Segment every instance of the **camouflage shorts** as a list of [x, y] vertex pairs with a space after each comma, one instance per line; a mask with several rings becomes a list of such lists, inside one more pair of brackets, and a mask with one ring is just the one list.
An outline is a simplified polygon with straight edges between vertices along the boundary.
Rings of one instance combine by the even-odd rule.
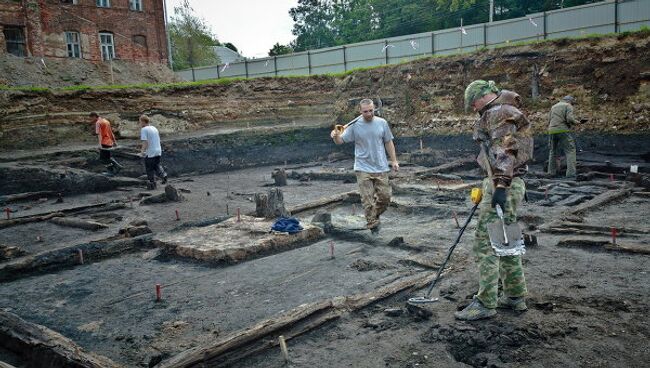
[[[493, 190], [490, 180], [486, 178], [482, 183], [483, 197], [479, 207], [479, 217], [477, 226], [475, 243], [473, 249], [479, 268], [479, 291], [477, 296], [486, 308], [496, 308], [498, 295], [498, 283], [501, 279], [504, 294], [510, 297], [518, 297], [525, 296], [527, 292], [523, 269], [521, 260], [521, 256], [511, 256], [497, 257], [490, 243], [486, 225], [499, 220], [495, 210], [491, 206]], [[516, 211], [525, 194], [525, 183], [521, 178], [515, 177], [507, 191], [507, 196], [504, 216], [507, 223], [516, 222], [517, 218]]]

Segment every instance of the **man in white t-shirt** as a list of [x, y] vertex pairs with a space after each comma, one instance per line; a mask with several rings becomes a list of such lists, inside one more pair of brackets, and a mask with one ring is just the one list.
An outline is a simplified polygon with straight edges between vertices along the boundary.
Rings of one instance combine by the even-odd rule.
[[390, 164], [395, 172], [399, 170], [395, 147], [393, 141], [394, 137], [386, 120], [374, 115], [374, 102], [370, 99], [362, 99], [359, 108], [361, 115], [347, 126], [342, 132], [337, 129], [333, 130], [330, 135], [336, 144], [350, 143], [355, 142], [355, 159], [354, 168], [359, 186], [362, 204], [364, 209], [368, 227], [373, 235], [378, 234], [380, 227], [380, 215], [385, 212], [390, 203], [391, 191], [388, 174], [390, 170], [387, 152], [390, 159]]
[[154, 126], [150, 125], [150, 120], [148, 116], [142, 115], [139, 119], [141, 130], [140, 138], [142, 142], [140, 155], [145, 158], [145, 167], [148, 180], [147, 189], [156, 189], [155, 175], [159, 176], [163, 185], [167, 183], [167, 175], [160, 163], [162, 151], [160, 141], [160, 136], [158, 130]]

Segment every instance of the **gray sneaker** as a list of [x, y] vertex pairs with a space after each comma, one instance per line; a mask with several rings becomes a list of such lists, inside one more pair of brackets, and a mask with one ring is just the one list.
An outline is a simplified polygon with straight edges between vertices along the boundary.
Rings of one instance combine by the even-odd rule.
[[497, 314], [496, 309], [490, 309], [485, 307], [475, 295], [473, 301], [466, 307], [462, 310], [454, 313], [455, 318], [461, 320], [471, 321], [490, 318]]
[[511, 309], [515, 311], [523, 312], [523, 311], [527, 310], [527, 305], [526, 305], [524, 297], [509, 297], [502, 295], [497, 302], [497, 307], [500, 308]]

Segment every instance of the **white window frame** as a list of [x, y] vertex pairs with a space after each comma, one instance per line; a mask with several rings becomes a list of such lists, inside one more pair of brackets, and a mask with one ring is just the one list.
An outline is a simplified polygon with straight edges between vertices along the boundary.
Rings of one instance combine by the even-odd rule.
[[99, 7], [105, 8], [109, 8], [111, 7], [111, 3], [110, 0], [96, 0], [96, 6]]
[[143, 11], [143, 0], [129, 0], [129, 9], [135, 11]]
[[79, 32], [73, 31], [66, 31], [65, 34], [67, 54], [68, 58], [81, 58], [81, 51], [80, 36]]
[[114, 37], [112, 33], [104, 32], [100, 32], [99, 35], [100, 47], [100, 51], [102, 60], [110, 60], [115, 59], [115, 52]]

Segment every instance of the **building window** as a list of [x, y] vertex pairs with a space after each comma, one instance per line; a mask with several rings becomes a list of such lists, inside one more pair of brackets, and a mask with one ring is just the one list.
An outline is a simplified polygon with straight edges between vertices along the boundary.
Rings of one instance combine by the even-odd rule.
[[78, 3], [78, 0], [60, 0], [61, 3], [66, 4], [73, 4], [73, 5]]
[[80, 48], [79, 33], [77, 32], [65, 32], [66, 41], [67, 47], [67, 53], [68, 57], [75, 58], [81, 58]]
[[5, 26], [3, 31], [6, 43], [7, 52], [20, 57], [26, 56], [26, 44], [23, 29], [20, 27], [13, 27]]
[[142, 0], [129, 0], [129, 6], [131, 10], [137, 11], [141, 11], [143, 10], [142, 5]]
[[115, 59], [115, 51], [114, 47], [113, 34], [109, 33], [99, 33], [100, 41], [101, 55], [103, 60], [108, 60]]
[[111, 6], [110, 1], [111, 0], [96, 0], [96, 6], [99, 7], [109, 8]]

